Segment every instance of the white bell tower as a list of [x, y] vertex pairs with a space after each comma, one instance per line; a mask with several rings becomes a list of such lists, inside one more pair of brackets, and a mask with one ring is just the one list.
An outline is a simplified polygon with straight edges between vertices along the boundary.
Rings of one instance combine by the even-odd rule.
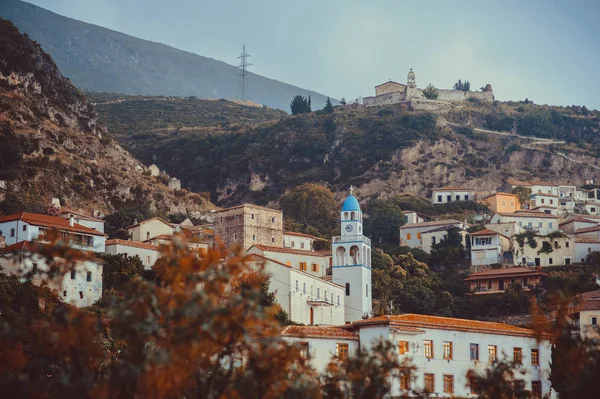
[[350, 186], [350, 194], [344, 201], [341, 212], [341, 236], [333, 237], [332, 244], [332, 276], [333, 282], [345, 287], [345, 322], [360, 320], [365, 316], [370, 316], [372, 312], [371, 260], [371, 240], [363, 235], [363, 217], [358, 200], [353, 195], [354, 188]]

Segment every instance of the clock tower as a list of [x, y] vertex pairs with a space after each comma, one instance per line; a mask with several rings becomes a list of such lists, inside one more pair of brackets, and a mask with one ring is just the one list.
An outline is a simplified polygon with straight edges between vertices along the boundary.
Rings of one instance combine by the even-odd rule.
[[354, 189], [351, 185], [349, 196], [345, 199], [340, 213], [341, 235], [333, 238], [332, 243], [332, 281], [345, 287], [345, 321], [349, 322], [359, 320], [372, 314], [371, 260], [371, 240], [363, 235], [363, 217], [359, 202], [353, 195]]

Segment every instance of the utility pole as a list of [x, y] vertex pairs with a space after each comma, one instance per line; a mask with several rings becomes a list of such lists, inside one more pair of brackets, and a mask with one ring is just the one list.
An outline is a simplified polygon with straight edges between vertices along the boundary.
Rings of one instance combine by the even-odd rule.
[[241, 100], [246, 100], [247, 96], [247, 89], [248, 67], [254, 64], [252, 64], [247, 61], [250, 56], [246, 51], [244, 44], [242, 51], [239, 57], [237, 57], [240, 61], [238, 67], [240, 70], [239, 76], [240, 82], [239, 81], [240, 88], [240, 92]]

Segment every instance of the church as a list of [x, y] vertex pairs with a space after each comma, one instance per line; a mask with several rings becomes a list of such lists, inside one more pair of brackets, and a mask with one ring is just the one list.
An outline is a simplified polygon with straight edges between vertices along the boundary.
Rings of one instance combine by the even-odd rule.
[[292, 232], [283, 231], [282, 212], [254, 205], [246, 204], [223, 210], [218, 213], [215, 222], [215, 230], [228, 246], [238, 244], [246, 251], [255, 267], [262, 266], [270, 278], [269, 292], [274, 293], [279, 304], [294, 322], [310, 325], [341, 325], [372, 316], [371, 251], [371, 240], [363, 234], [363, 216], [358, 199], [354, 195], [352, 186], [349, 194], [344, 201], [339, 213], [340, 223], [340, 235], [332, 238], [331, 250], [315, 250], [313, 246], [318, 237]]

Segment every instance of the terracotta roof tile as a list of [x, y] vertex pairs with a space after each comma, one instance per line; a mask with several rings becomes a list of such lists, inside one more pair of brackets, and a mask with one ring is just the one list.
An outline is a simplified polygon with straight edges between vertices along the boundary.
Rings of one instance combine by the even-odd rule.
[[464, 280], [467, 281], [476, 280], [484, 278], [505, 277], [513, 276], [518, 277], [528, 275], [538, 275], [547, 276], [547, 274], [543, 272], [537, 270], [533, 268], [525, 267], [509, 267], [507, 268], [493, 269], [472, 273]]
[[[0, 254], [4, 255], [5, 254], [13, 253], [19, 251], [37, 252], [43, 249], [47, 249], [56, 248], [56, 246], [46, 243], [41, 242], [25, 241], [22, 241], [0, 249]], [[103, 263], [103, 261], [97, 258], [95, 252], [91, 251], [70, 248], [83, 254], [86, 254], [90, 257], [85, 259], [90, 260]]]
[[486, 230], [483, 230], [469, 234], [472, 236], [477, 236], [494, 235], [501, 235], [501, 234], [495, 231], [488, 229], [484, 229]]
[[352, 332], [340, 327], [328, 326], [287, 326], [282, 328], [281, 335], [285, 337], [314, 338], [333, 338], [351, 340], [359, 340], [359, 334]]
[[576, 238], [576, 243], [587, 243], [591, 244], [600, 243], [600, 239], [592, 237], [579, 237], [581, 238]]
[[588, 223], [597, 225], [598, 223], [599, 222], [595, 221], [583, 218], [584, 217], [575, 217], [565, 220], [558, 225], [560, 225], [569, 224], [567, 223], [575, 222]]
[[106, 241], [106, 246], [114, 245], [118, 245], [138, 248], [159, 251], [159, 247], [148, 243], [132, 241], [131, 240], [111, 239]]
[[57, 229], [99, 236], [106, 236], [108, 235], [79, 224], [73, 224], [75, 225], [70, 227], [69, 220], [59, 217], [50, 216], [24, 212], [21, 213], [15, 214], [0, 217], [0, 223], [11, 221], [21, 220], [32, 225]]
[[597, 226], [594, 226], [578, 229], [574, 231], [574, 234], [578, 234], [590, 232], [600, 231], [600, 225], [595, 225]]
[[551, 214], [547, 214], [543, 212], [529, 211], [517, 211], [514, 213], [498, 213], [498, 215], [506, 217], [511, 217], [532, 218], [550, 218], [557, 219], [557, 216]]
[[315, 251], [294, 249], [285, 247], [274, 247], [257, 244], [253, 245], [253, 246], [265, 252], [273, 252], [293, 254], [300, 255], [318, 257], [325, 257], [328, 255], [323, 255]]
[[428, 227], [458, 224], [463, 223], [457, 220], [451, 219], [447, 219], [449, 220], [443, 220], [431, 221], [419, 223], [413, 223], [405, 224], [401, 226], [401, 229], [409, 228], [424, 227]]
[[432, 191], [449, 190], [464, 190], [473, 191], [473, 189], [462, 186], [456, 185], [448, 185], [440, 188], [436, 188], [432, 189]]
[[443, 317], [414, 314], [404, 314], [402, 315], [382, 316], [354, 322], [351, 324], [358, 326], [372, 324], [388, 324], [392, 327], [399, 328], [427, 328], [449, 330], [474, 332], [497, 335], [510, 335], [531, 337], [535, 337], [534, 330], [522, 328], [500, 323]]

